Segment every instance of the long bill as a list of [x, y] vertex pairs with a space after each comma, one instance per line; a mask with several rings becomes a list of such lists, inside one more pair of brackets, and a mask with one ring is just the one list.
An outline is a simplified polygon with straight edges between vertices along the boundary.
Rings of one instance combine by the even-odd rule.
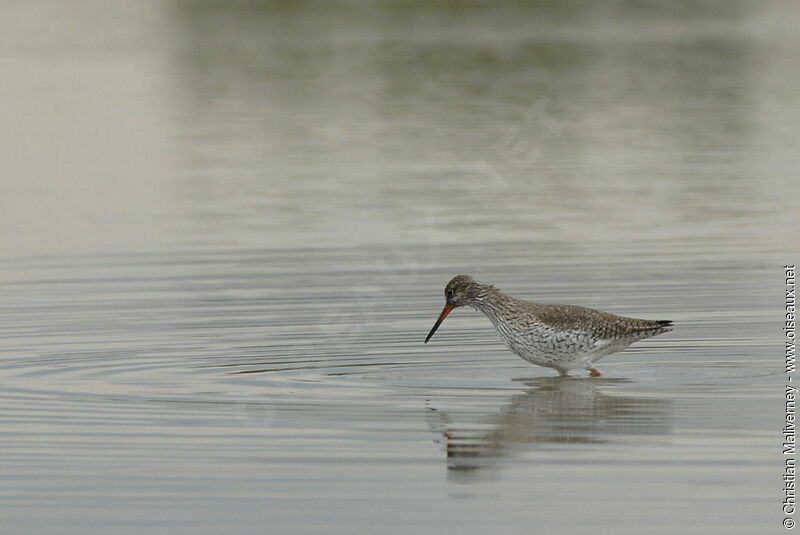
[[439, 327], [446, 317], [451, 311], [454, 308], [450, 305], [446, 304], [443, 309], [439, 317], [431, 330], [425, 340], [426, 344]]

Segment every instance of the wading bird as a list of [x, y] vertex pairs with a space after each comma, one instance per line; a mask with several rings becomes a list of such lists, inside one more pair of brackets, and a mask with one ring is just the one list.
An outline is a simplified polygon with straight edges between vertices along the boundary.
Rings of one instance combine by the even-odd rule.
[[425, 339], [426, 344], [452, 309], [462, 306], [470, 306], [484, 313], [493, 324], [499, 336], [512, 352], [535, 365], [554, 368], [563, 376], [573, 369], [583, 368], [596, 377], [602, 375], [594, 368], [594, 363], [604, 356], [624, 349], [636, 341], [670, 331], [672, 320], [644, 320], [620, 316], [579, 306], [540, 304], [507, 296], [493, 286], [479, 283], [468, 275], [459, 275], [450, 280], [445, 289], [446, 304], [435, 324]]

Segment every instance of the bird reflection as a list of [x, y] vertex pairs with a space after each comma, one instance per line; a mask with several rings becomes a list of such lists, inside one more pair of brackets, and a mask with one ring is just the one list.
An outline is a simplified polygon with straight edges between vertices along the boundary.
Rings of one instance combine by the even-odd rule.
[[441, 437], [446, 450], [448, 472], [465, 474], [494, 466], [501, 457], [509, 455], [512, 450], [531, 449], [541, 443], [605, 443], [623, 439], [622, 435], [665, 435], [672, 431], [672, 409], [670, 400], [612, 393], [629, 381], [612, 379], [554, 378], [532, 379], [524, 382], [528, 389], [511, 397], [506, 405], [496, 414], [489, 416], [472, 414], [455, 417], [445, 411], [428, 406], [428, 423]]

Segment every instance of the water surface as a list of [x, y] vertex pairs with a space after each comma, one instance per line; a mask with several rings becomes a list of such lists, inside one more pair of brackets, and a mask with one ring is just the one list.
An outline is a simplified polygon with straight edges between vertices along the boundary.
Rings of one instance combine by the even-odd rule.
[[[713, 2], [686, 8], [667, 3], [528, 3], [506, 7], [353, 3], [229, 5], [199, 2], [24, 4], [3, 7], [0, 60], [7, 79], [0, 91], [10, 105], [0, 135], [8, 166], [0, 199], [0, 321], [0, 507], [8, 533], [530, 533], [762, 533], [780, 530], [781, 317], [783, 264], [796, 261], [796, 183], [798, 106], [796, 57], [799, 10], [793, 2]], [[463, 271], [519, 297], [589, 306], [625, 315], [675, 320], [675, 330], [600, 361], [601, 379], [557, 377], [508, 353], [479, 313], [457, 309], [428, 344], [421, 343], [440, 311], [446, 280]]]

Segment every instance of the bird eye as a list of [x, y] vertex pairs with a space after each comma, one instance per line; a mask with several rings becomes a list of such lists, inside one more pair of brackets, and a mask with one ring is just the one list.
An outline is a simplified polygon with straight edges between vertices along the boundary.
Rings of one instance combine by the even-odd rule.
[[454, 293], [453, 289], [448, 289], [447, 292], [447, 296], [448, 298], [452, 298], [454, 294]]

